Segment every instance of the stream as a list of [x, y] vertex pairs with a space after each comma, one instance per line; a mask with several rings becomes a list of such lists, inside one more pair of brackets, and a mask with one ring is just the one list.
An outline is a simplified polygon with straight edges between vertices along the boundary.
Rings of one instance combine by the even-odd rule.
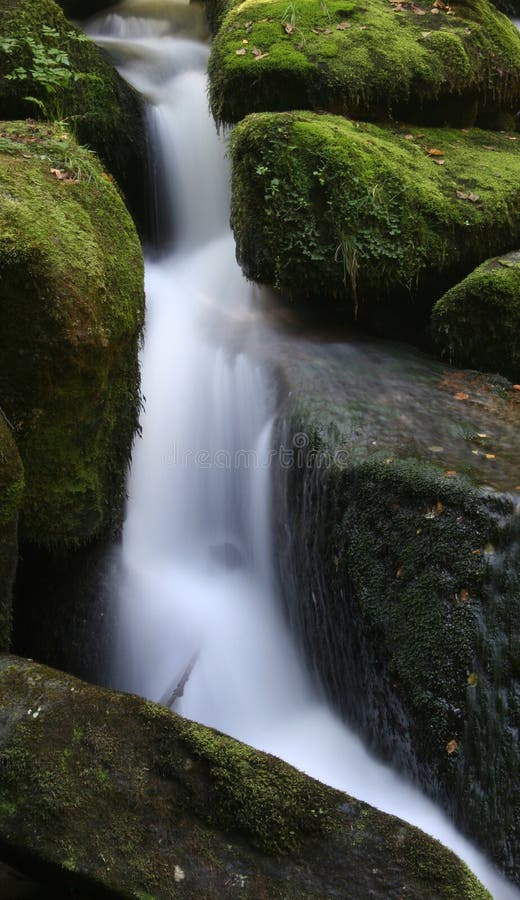
[[160, 251], [149, 252], [146, 267], [147, 319], [141, 363], [145, 407], [141, 422], [143, 436], [136, 440], [128, 486], [129, 498], [122, 543], [112, 567], [113, 597], [117, 607], [111, 686], [165, 702], [175, 694], [175, 711], [278, 756], [315, 777], [422, 828], [458, 853], [498, 900], [520, 895], [455, 828], [439, 808], [410, 784], [368, 754], [361, 741], [330, 708], [307, 672], [284, 619], [276, 581], [272, 540], [270, 454], [277, 393], [270, 373], [248, 350], [259, 331], [267, 329], [255, 302], [255, 289], [244, 278], [236, 263], [233, 237], [229, 229], [228, 164], [225, 138], [218, 136], [208, 111], [206, 70], [209, 55], [202, 7], [155, 0], [128, 0], [115, 10], [90, 22], [89, 32], [111, 55], [122, 74], [147, 100], [149, 137], [156, 179], [151, 191], [157, 202], [157, 221], [161, 223]]

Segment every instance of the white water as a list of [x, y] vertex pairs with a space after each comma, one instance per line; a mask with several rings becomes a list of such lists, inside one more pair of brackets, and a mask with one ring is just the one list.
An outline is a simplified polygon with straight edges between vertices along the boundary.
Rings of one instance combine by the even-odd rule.
[[147, 7], [144, 0], [96, 22], [95, 38], [113, 52], [125, 75], [150, 101], [150, 127], [160, 163], [158, 192], [172, 214], [176, 239], [159, 261], [148, 261], [146, 274], [147, 304], [146, 342], [142, 358], [143, 389], [146, 400], [142, 438], [136, 443], [128, 489], [129, 503], [117, 573], [119, 610], [114, 685], [158, 700], [177, 685], [191, 660], [196, 659], [177, 711], [283, 758], [317, 778], [421, 827], [457, 852], [499, 900], [520, 896], [455, 829], [442, 812], [418, 791], [367, 754], [358, 738], [334, 715], [310, 681], [288, 633], [278, 606], [272, 563], [268, 455], [270, 444], [272, 402], [267, 378], [237, 345], [239, 332], [257, 327], [249, 289], [235, 262], [233, 241], [228, 226], [227, 170], [224, 144], [218, 139], [207, 110], [205, 69], [209, 50], [202, 43], [175, 35], [175, 28], [186, 25], [186, 9], [163, 2], [164, 17], [154, 8], [154, 18], [136, 17], [134, 7]]

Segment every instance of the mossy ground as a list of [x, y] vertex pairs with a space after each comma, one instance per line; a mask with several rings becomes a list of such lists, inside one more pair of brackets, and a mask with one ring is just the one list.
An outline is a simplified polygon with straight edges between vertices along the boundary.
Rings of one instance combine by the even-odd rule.
[[335, 299], [348, 319], [357, 307], [359, 321], [383, 321], [385, 331], [403, 332], [416, 330], [428, 320], [432, 301], [490, 254], [489, 249], [513, 249], [520, 241], [520, 144], [515, 135], [491, 133], [479, 130], [417, 129], [401, 126], [383, 128], [328, 115], [289, 113], [251, 115], [236, 127], [232, 139], [233, 177], [232, 221], [239, 258], [249, 277], [280, 289], [300, 302], [307, 298], [323, 305], [323, 299]]
[[[0, 11], [0, 118], [18, 120], [28, 116], [66, 120], [68, 129], [84, 144], [96, 151], [122, 187], [131, 210], [139, 220], [143, 219], [146, 159], [146, 148], [141, 99], [120, 77], [93, 42], [67, 20], [54, 0], [3, 0]], [[71, 77], [67, 84], [55, 84], [50, 92], [45, 88], [44, 75], [33, 74], [33, 52], [29, 44], [31, 40], [41, 47], [45, 55], [57, 50], [67, 55]], [[9, 77], [21, 67], [27, 76], [23, 80]], [[26, 97], [35, 98], [38, 104]]]
[[109, 176], [104, 173], [93, 154], [78, 147], [62, 127], [6, 122], [0, 126], [0, 398], [14, 426], [27, 477], [23, 511], [23, 534], [38, 544], [78, 544], [120, 521], [125, 475], [139, 408], [137, 345], [143, 319], [143, 257], [133, 224]]
[[476, 368], [500, 372], [510, 377], [516, 382], [520, 382], [520, 252], [514, 252], [487, 261], [444, 295], [435, 305], [432, 315], [432, 325], [436, 342], [442, 353], [452, 362], [458, 365], [468, 365]]
[[23, 492], [23, 471], [21, 462], [11, 430], [0, 408], [0, 652], [6, 651], [9, 646], [11, 627], [11, 592], [18, 559], [17, 527], [19, 510], [21, 505]]
[[277, 760], [138, 698], [94, 688], [55, 671], [12, 657], [0, 659], [0, 759], [3, 777], [0, 786], [0, 854], [31, 874], [49, 879], [65, 897], [73, 886], [76, 896], [122, 896], [163, 898], [238, 897], [264, 900], [347, 895], [360, 900], [368, 896], [389, 900], [404, 896], [421, 900], [490, 900], [486, 891], [452, 853], [421, 832], [315, 781]]
[[321, 109], [365, 119], [383, 119], [392, 114], [410, 121], [427, 121], [431, 124], [473, 125], [478, 111], [512, 109], [520, 97], [520, 36], [515, 26], [484, 0], [466, 0], [453, 6], [434, 6], [429, 2], [414, 4], [372, 0], [357, 4], [350, 0], [268, 0], [248, 0], [225, 5], [220, 1], [210, 5], [210, 22], [221, 23], [210, 58], [210, 101], [217, 122], [236, 122], [251, 112], [299, 109]]

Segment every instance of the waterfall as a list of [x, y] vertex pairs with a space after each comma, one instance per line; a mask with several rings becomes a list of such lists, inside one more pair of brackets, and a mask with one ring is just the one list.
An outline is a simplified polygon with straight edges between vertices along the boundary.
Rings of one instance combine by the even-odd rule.
[[226, 142], [217, 135], [207, 109], [206, 86], [207, 45], [193, 37], [202, 25], [198, 7], [150, 0], [130, 1], [91, 24], [94, 38], [112, 54], [124, 77], [146, 96], [157, 181], [154, 191], [163, 207], [159, 220], [166, 223], [161, 253], [146, 261], [147, 318], [142, 367], [144, 402], [141, 437], [136, 441], [128, 487], [128, 509], [114, 577], [117, 618], [112, 685], [158, 700], [176, 695], [176, 711], [278, 756], [315, 777], [422, 828], [456, 851], [500, 900], [520, 896], [458, 832], [439, 809], [412, 786], [369, 755], [356, 735], [331, 711], [305, 669], [281, 614], [274, 573], [270, 503], [271, 441], [275, 396], [270, 377], [249, 350], [256, 330], [264, 327], [253, 301], [252, 290], [236, 265], [228, 218]]

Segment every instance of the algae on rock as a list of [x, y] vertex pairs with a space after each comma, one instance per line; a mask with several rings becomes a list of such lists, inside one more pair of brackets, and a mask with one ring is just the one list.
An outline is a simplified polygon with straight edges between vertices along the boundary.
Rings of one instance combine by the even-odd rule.
[[35, 544], [73, 546], [119, 525], [122, 513], [125, 477], [140, 404], [137, 347], [143, 320], [143, 256], [133, 223], [118, 193], [93, 154], [79, 147], [59, 126], [13, 123], [0, 124], [0, 399], [14, 427], [27, 478], [22, 517], [22, 535]]
[[520, 518], [518, 514], [518, 442], [520, 431], [520, 396], [504, 381], [450, 369], [411, 350], [382, 343], [318, 343], [292, 342], [276, 354], [287, 397], [281, 412], [287, 422], [279, 440], [282, 447], [300, 446], [294, 466], [281, 471], [279, 525], [280, 578], [293, 628], [332, 700], [357, 728], [371, 747], [415, 779], [449, 809], [458, 825], [479, 842], [512, 877], [520, 878], [519, 846], [520, 760], [517, 736], [520, 729]]
[[279, 760], [140, 698], [90, 686], [62, 673], [15, 657], [0, 658], [0, 755], [2, 778], [0, 785], [0, 857], [63, 892], [90, 898], [97, 891], [118, 897], [189, 898], [304, 898], [316, 900], [329, 896], [373, 897], [383, 900], [405, 896], [417, 900], [490, 900], [490, 895], [455, 855], [419, 830], [312, 779]]
[[520, 381], [520, 252], [516, 251], [486, 261], [438, 300], [432, 311], [432, 323], [436, 344], [449, 361], [459, 365], [467, 365], [480, 369], [500, 372], [516, 381]]
[[332, 116], [301, 112], [253, 114], [238, 125], [232, 136], [233, 181], [232, 220], [239, 259], [248, 277], [279, 288], [298, 302], [335, 299], [347, 319], [356, 311], [360, 321], [379, 327], [385, 332], [416, 335], [428, 322], [432, 301], [492, 253], [512, 249], [520, 242], [520, 143], [510, 135], [471, 130], [384, 128]]
[[129, 207], [140, 222], [144, 222], [146, 149], [142, 102], [138, 95], [118, 74], [91, 40], [67, 20], [59, 6], [52, 0], [3, 0], [0, 10], [0, 119], [22, 119], [28, 116], [66, 120], [66, 127], [79, 141], [97, 152], [124, 192]]
[[220, 23], [210, 58], [210, 102], [217, 122], [236, 122], [251, 112], [299, 109], [320, 109], [366, 119], [378, 120], [391, 117], [434, 124], [473, 125], [478, 115], [487, 116], [503, 109], [515, 112], [520, 98], [520, 34], [510, 21], [485, 0], [465, 0], [455, 5], [375, 0], [355, 4], [352, 0], [305, 0], [287, 4], [286, 0], [209, 1], [209, 18], [214, 28]]
[[0, 407], [0, 653], [8, 650], [10, 641], [11, 623], [11, 593], [18, 560], [18, 545], [17, 536], [18, 516], [23, 494], [23, 468], [10, 427]]

